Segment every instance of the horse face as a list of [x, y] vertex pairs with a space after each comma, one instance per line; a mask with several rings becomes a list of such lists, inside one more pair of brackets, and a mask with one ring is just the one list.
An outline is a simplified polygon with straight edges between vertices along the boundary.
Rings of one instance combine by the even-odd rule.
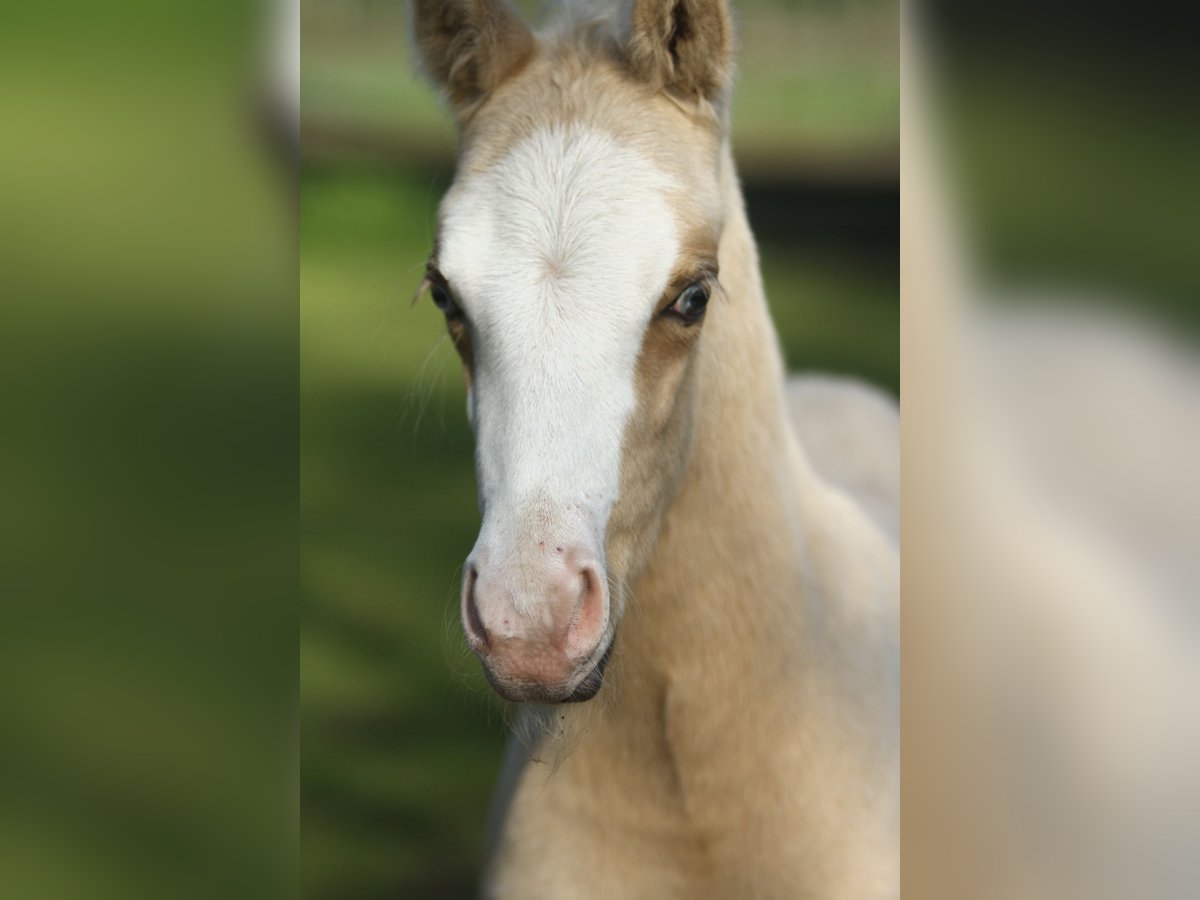
[[[426, 278], [467, 371], [469, 417], [476, 435], [476, 470], [483, 527], [464, 568], [461, 612], [467, 638], [497, 691], [510, 700], [586, 700], [597, 692], [629, 587], [647, 559], [689, 456], [695, 387], [693, 362], [704, 322], [718, 305], [717, 247], [720, 231], [720, 124], [709, 106], [690, 108], [662, 91], [703, 90], [692, 84], [669, 85], [653, 71], [657, 59], [627, 60], [544, 52], [505, 8], [489, 0], [490, 16], [474, 20], [457, 1], [417, 14], [417, 36], [428, 69], [443, 83], [459, 116], [462, 138], [458, 175], [440, 209], [437, 247]], [[487, 57], [447, 62], [462, 46]], [[487, 41], [462, 39], [473, 28], [493, 29]], [[713, 55], [696, 47], [697, 61]]]
[[601, 130], [557, 123], [533, 131], [490, 164], [459, 180], [442, 205], [437, 254], [428, 275], [434, 300], [443, 311], [468, 373], [468, 415], [475, 431], [482, 530], [465, 566], [462, 615], [467, 638], [500, 694], [515, 699], [587, 699], [597, 691], [628, 584], [647, 554], [688, 452], [691, 357], [716, 284], [715, 256], [686, 253], [684, 227], [672, 198], [682, 187], [635, 148]]

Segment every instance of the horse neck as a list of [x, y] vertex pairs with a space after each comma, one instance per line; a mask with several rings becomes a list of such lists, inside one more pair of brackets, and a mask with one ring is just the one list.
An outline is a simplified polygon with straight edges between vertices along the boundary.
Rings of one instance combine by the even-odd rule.
[[783, 391], [785, 370], [777, 335], [768, 309], [760, 273], [758, 256], [728, 143], [723, 150], [720, 179], [724, 203], [724, 225], [719, 252], [722, 293], [700, 347], [699, 372], [699, 406], [693, 456], [687, 476], [694, 481], [703, 480], [717, 466], [721, 480], [703, 484], [706, 493], [754, 494], [762, 488], [753, 481], [764, 472], [779, 474], [791, 468], [798, 448], [787, 417]]
[[737, 703], [739, 694], [718, 683], [736, 673], [738, 683], [752, 691], [758, 673], [769, 682], [787, 662], [804, 633], [803, 576], [798, 552], [805, 500], [813, 478], [788, 421], [784, 398], [784, 364], [764, 295], [757, 256], [731, 155], [726, 147], [721, 174], [726, 218], [720, 248], [720, 279], [724, 290], [714, 301], [699, 348], [696, 420], [691, 455], [679, 490], [667, 511], [656, 548], [634, 588], [620, 626], [612, 708], [621, 717], [643, 704], [648, 693], [686, 690]]

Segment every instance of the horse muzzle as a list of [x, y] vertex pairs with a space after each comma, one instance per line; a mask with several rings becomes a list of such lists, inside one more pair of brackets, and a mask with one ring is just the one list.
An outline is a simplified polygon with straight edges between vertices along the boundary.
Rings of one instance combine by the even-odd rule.
[[477, 548], [467, 562], [461, 601], [462, 624], [470, 647], [482, 662], [486, 676], [496, 692], [507, 700], [544, 703], [575, 702], [590, 699], [598, 692], [611, 651], [610, 603], [605, 571], [588, 548], [539, 542], [535, 553], [523, 559], [497, 563], [489, 552]]

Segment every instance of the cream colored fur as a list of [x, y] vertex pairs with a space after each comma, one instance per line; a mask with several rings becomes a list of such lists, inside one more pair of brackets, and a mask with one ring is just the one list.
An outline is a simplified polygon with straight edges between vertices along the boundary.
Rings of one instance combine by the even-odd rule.
[[699, 363], [700, 403], [692, 460], [620, 626], [619, 646], [600, 696], [587, 706], [554, 708], [555, 729], [518, 773], [489, 872], [487, 896], [502, 898], [874, 898], [898, 895], [898, 710], [897, 557], [895, 549], [858, 505], [823, 482], [812, 469], [787, 421], [782, 367], [758, 274], [756, 253], [728, 155], [722, 173], [727, 222], [720, 250], [722, 281], [736, 314], [711, 321]]
[[786, 387], [791, 418], [810, 461], [821, 477], [849, 493], [896, 543], [899, 539], [900, 477], [900, 418], [897, 404], [881, 391], [865, 383], [848, 378], [826, 375], [804, 375], [790, 378]]

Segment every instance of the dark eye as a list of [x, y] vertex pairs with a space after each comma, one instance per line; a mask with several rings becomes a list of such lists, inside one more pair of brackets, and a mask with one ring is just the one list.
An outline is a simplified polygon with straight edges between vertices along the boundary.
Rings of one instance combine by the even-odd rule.
[[697, 322], [703, 315], [710, 296], [710, 290], [707, 284], [700, 283], [693, 283], [683, 290], [667, 310], [669, 312], [689, 324]]
[[453, 299], [447, 285], [440, 279], [430, 281], [430, 295], [436, 307], [448, 317], [453, 317], [459, 315], [460, 311]]

